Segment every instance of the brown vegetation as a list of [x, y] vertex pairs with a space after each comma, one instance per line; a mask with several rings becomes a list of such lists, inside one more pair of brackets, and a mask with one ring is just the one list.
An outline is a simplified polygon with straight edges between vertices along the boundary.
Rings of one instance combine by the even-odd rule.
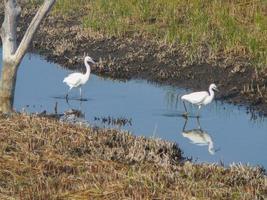
[[[134, 136], [120, 131], [85, 127], [60, 122], [52, 119], [15, 114], [10, 115], [0, 115], [0, 199], [250, 199], [267, 199], [267, 179], [263, 169], [234, 165], [227, 168], [213, 164], [192, 164], [183, 157], [180, 149], [175, 144], [163, 141]], [[168, 83], [195, 88], [206, 88], [210, 82], [219, 83], [222, 93], [221, 97], [235, 102], [252, 103], [264, 108], [267, 114], [266, 68], [261, 69], [253, 68], [246, 62], [246, 57], [239, 57], [238, 55], [209, 57], [205, 44], [198, 52], [198, 60], [190, 60], [190, 53], [186, 46], [166, 44], [138, 36], [131, 38], [122, 38], [108, 37], [81, 26], [79, 14], [69, 16], [50, 16], [34, 40], [32, 50], [37, 51], [51, 60], [73, 69], [80, 65], [81, 58], [86, 53], [99, 60], [98, 66], [93, 69], [97, 73], [117, 78], [144, 78], [162, 83]], [[24, 9], [19, 32], [21, 36], [33, 12], [33, 8]], [[4, 13], [0, 9], [0, 22]]]
[[237, 165], [226, 168], [211, 164], [193, 164], [183, 159], [177, 145], [159, 140], [146, 139], [142, 137], [137, 137], [114, 130], [108, 130], [93, 128], [85, 128], [80, 126], [61, 123], [52, 119], [15, 114], [11, 116], [0, 115], [0, 199], [178, 199], [265, 199], [267, 192], [267, 180], [261, 168], [253, 168]]

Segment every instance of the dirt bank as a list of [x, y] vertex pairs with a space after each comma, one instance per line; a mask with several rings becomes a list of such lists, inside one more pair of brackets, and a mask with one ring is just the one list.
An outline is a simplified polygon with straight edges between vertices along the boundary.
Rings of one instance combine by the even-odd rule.
[[[201, 55], [199, 60], [190, 60], [187, 54], [187, 47], [178, 45], [169, 45], [163, 44], [149, 38], [140, 36], [116, 38], [113, 37], [109, 38], [99, 34], [83, 28], [79, 20], [80, 16], [76, 13], [67, 17], [50, 15], [43, 24], [40, 30], [33, 41], [31, 51], [37, 52], [49, 60], [71, 69], [77, 69], [84, 70], [82, 59], [85, 54], [92, 56], [98, 63], [93, 69], [94, 73], [118, 79], [144, 79], [162, 84], [169, 84], [193, 89], [194, 90], [206, 90], [210, 83], [216, 83], [221, 91], [216, 98], [229, 102], [246, 105], [253, 109], [258, 110], [260, 114], [267, 115], [267, 67], [263, 69], [256, 69], [247, 57], [232, 54], [228, 55], [221, 54], [215, 57], [211, 57], [208, 53], [207, 47], [203, 43], [203, 49], [198, 53]], [[32, 16], [33, 10], [24, 8], [19, 33], [23, 33]]]

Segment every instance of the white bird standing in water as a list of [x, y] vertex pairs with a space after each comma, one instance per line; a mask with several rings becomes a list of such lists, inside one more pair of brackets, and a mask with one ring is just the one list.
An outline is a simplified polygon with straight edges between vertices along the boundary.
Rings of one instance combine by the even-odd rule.
[[184, 101], [188, 101], [190, 103], [198, 106], [198, 113], [197, 117], [199, 117], [199, 111], [202, 105], [206, 105], [210, 103], [211, 103], [214, 98], [215, 95], [213, 90], [218, 91], [217, 87], [214, 83], [209, 86], [209, 92], [205, 91], [195, 92], [188, 94], [182, 96], [181, 99], [183, 100], [183, 104], [185, 109], [185, 114], [187, 117], [187, 109]]
[[63, 83], [65, 83], [69, 86], [69, 90], [66, 96], [66, 99], [68, 99], [68, 94], [72, 88], [77, 87], [79, 87], [80, 91], [80, 96], [82, 100], [82, 95], [81, 86], [85, 84], [88, 81], [90, 74], [91, 71], [90, 66], [88, 62], [95, 64], [95, 63], [91, 57], [87, 56], [86, 56], [84, 60], [84, 63], [86, 67], [86, 72], [85, 74], [76, 72], [77, 73], [72, 73], [68, 75], [68, 76], [64, 78]]

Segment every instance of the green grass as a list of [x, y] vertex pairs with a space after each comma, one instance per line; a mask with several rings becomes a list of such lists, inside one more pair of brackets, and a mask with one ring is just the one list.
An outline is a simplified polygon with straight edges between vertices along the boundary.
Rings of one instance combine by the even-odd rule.
[[247, 1], [231, 0], [154, 0], [75, 0], [58, 0], [53, 12], [65, 15], [69, 15], [76, 12], [83, 12], [81, 20], [85, 27], [109, 36], [131, 36], [134, 34], [141, 34], [157, 40], [171, 44], [187, 45], [192, 55], [197, 55], [197, 52], [204, 46], [214, 55], [218, 54], [240, 56], [244, 56], [252, 60], [257, 67], [265, 67], [267, 63], [267, 0], [253, 0]]

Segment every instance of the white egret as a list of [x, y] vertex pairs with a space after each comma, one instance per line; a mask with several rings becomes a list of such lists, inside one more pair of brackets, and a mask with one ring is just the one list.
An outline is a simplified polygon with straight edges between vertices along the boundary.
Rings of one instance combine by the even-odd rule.
[[88, 62], [95, 64], [95, 63], [91, 57], [87, 56], [84, 59], [84, 63], [86, 67], [86, 72], [85, 74], [81, 73], [72, 73], [68, 75], [68, 76], [64, 78], [63, 83], [65, 83], [69, 86], [69, 90], [66, 96], [66, 99], [68, 99], [68, 94], [71, 89], [77, 87], [79, 87], [80, 91], [80, 96], [82, 100], [82, 95], [81, 86], [85, 84], [88, 81], [90, 74], [91, 71], [90, 66]]
[[202, 105], [206, 105], [210, 103], [211, 103], [214, 98], [215, 95], [213, 90], [218, 91], [217, 87], [214, 83], [209, 86], [209, 90], [208, 92], [206, 91], [195, 92], [188, 94], [182, 96], [181, 99], [183, 100], [183, 104], [185, 109], [185, 114], [187, 117], [187, 109], [185, 104], [185, 100], [186, 101], [190, 103], [198, 106], [198, 115], [197, 115], [199, 118], [199, 111]]

